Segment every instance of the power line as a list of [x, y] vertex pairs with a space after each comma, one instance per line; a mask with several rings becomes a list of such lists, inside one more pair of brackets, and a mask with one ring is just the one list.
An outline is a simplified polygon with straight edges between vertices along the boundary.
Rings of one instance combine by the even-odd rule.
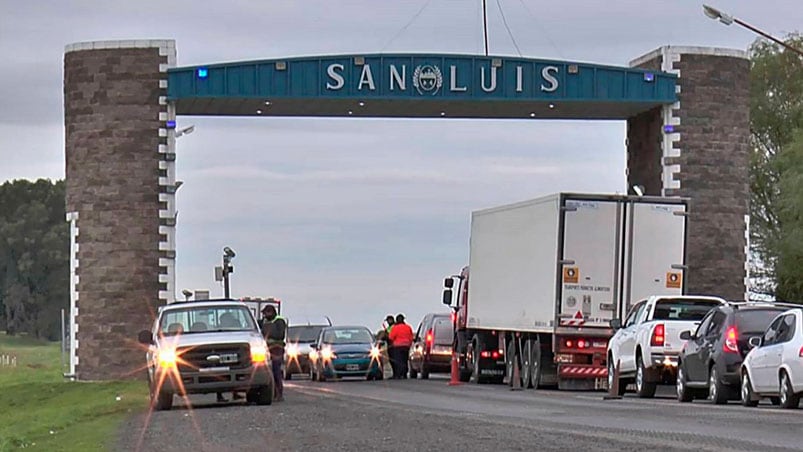
[[542, 34], [550, 44], [556, 52], [561, 59], [565, 59], [561, 51], [550, 37], [545, 28], [541, 25], [536, 16], [530, 9], [524, 1], [525, 0], [519, 0], [537, 27], [541, 29]]
[[427, 0], [423, 5], [404, 26], [384, 45], [380, 51], [381, 54], [384, 50], [410, 26], [421, 14], [427, 7], [431, 2], [431, 0]]
[[521, 58], [522, 54], [514, 37], [509, 27], [503, 10], [501, 5], [500, 0], [496, 0], [497, 5], [499, 9], [504, 26], [517, 52]]
[[486, 0], [482, 0], [483, 24], [483, 32], [484, 40], [485, 56], [488, 56], [489, 52], [488, 36], [487, 19], [487, 9]]

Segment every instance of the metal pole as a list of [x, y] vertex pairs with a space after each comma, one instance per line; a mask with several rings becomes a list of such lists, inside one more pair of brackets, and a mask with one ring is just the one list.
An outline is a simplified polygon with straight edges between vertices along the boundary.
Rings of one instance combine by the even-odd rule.
[[746, 28], [751, 31], [760, 35], [780, 45], [785, 48], [794, 52], [803, 57], [803, 51], [792, 46], [786, 43], [755, 27], [748, 24], [737, 18], [733, 18], [734, 22]]
[[224, 256], [223, 262], [224, 290], [224, 298], [228, 299], [230, 296], [229, 272], [229, 260]]
[[65, 364], [65, 310], [61, 308], [61, 369], [63, 373]]
[[488, 33], [487, 22], [487, 9], [486, 0], [482, 0], [483, 18], [484, 41], [485, 51], [485, 56], [489, 55]]

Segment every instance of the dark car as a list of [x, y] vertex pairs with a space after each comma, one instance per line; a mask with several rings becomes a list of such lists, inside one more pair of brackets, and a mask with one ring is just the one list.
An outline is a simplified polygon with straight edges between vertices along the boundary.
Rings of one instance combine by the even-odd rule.
[[409, 366], [410, 378], [416, 378], [419, 373], [422, 379], [427, 379], [431, 372], [449, 372], [454, 338], [453, 320], [450, 314], [437, 314], [427, 314], [419, 325], [409, 355]]
[[312, 345], [313, 351], [310, 355], [311, 364], [310, 376], [311, 380], [324, 381], [331, 378], [352, 377], [363, 377], [369, 380], [381, 380], [383, 376], [383, 364], [380, 350], [376, 344], [376, 339], [368, 328], [361, 326], [335, 326], [323, 328], [317, 341]]
[[683, 331], [680, 338], [687, 341], [682, 350], [679, 359], [677, 383], [677, 399], [682, 402], [688, 402], [696, 398], [706, 397], [717, 405], [740, 398], [740, 367], [745, 357], [750, 350], [749, 339], [753, 337], [760, 337], [770, 323], [778, 314], [787, 310], [789, 306], [773, 303], [741, 302], [732, 302], [713, 309], [703, 318], [695, 331]]

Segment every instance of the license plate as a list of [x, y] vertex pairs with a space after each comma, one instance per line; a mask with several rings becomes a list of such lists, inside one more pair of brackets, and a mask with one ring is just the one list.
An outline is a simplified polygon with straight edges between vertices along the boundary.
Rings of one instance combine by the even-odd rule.
[[359, 370], [360, 366], [357, 364], [347, 364], [346, 366], [346, 370], [349, 371], [354, 371]]
[[238, 362], [238, 355], [235, 353], [231, 354], [221, 354], [220, 357], [220, 362], [223, 363], [234, 363]]

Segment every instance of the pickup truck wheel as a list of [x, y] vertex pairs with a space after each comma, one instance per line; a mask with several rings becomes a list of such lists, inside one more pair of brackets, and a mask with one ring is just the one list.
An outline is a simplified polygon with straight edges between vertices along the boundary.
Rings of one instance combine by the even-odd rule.
[[271, 405], [273, 401], [274, 389], [272, 385], [268, 385], [250, 389], [247, 393], [246, 398], [249, 403], [255, 403], [258, 405]]
[[155, 395], [155, 401], [153, 398], [152, 401], [154, 410], [161, 411], [166, 411], [171, 409], [173, 404], [174, 397], [172, 393], [166, 392], [159, 392], [158, 395]]
[[690, 402], [693, 400], [694, 396], [687, 386], [686, 375], [682, 363], [678, 367], [678, 372], [677, 376], [676, 385], [677, 398], [679, 402]]
[[[614, 364], [612, 358], [608, 360], [608, 385], [609, 389], [613, 388], [616, 369]], [[620, 397], [625, 396], [627, 386], [627, 382], [620, 378], [619, 377], [619, 383], [618, 390], [616, 395]]]
[[799, 407], [800, 396], [794, 393], [790, 379], [785, 371], [782, 371], [780, 378], [780, 407], [788, 409], [793, 409]]
[[756, 407], [759, 402], [756, 397], [753, 391], [749, 376], [746, 371], [743, 371], [741, 381], [741, 401], [743, 406], [748, 407]]
[[712, 365], [709, 374], [709, 391], [708, 398], [712, 403], [718, 405], [727, 403], [726, 390], [720, 381], [718, 373], [716, 369], [716, 365]]
[[639, 353], [636, 358], [637, 362], [636, 385], [637, 394], [641, 398], [653, 398], [656, 392], [657, 384], [653, 382], [646, 382], [646, 376], [647, 370], [646, 370]]

